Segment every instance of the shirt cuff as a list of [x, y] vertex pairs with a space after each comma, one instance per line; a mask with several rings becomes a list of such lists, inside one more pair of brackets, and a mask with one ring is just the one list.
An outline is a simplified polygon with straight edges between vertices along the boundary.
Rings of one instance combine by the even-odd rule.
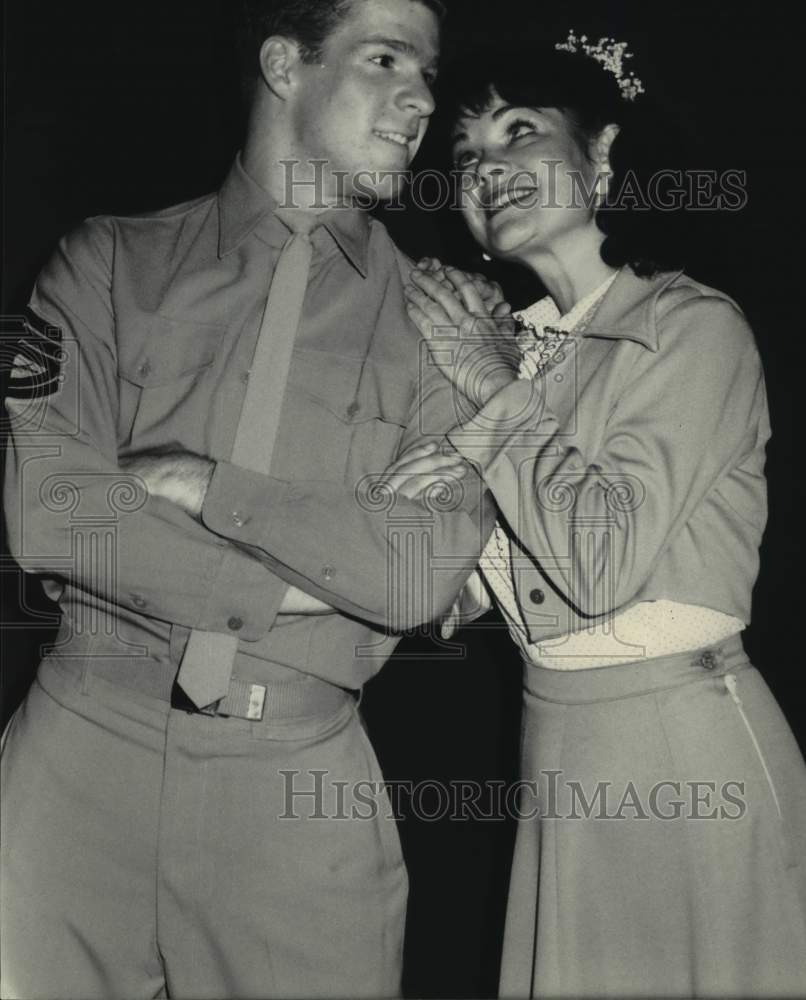
[[269, 532], [276, 507], [284, 502], [290, 485], [281, 480], [245, 469], [228, 462], [220, 461], [216, 465], [208, 487], [201, 514], [204, 524], [216, 534], [242, 544], [263, 547]]
[[273, 626], [288, 585], [260, 561], [234, 548], [228, 548], [219, 566], [204, 609], [196, 625], [201, 630], [234, 635], [244, 641], [256, 641], [264, 636]]

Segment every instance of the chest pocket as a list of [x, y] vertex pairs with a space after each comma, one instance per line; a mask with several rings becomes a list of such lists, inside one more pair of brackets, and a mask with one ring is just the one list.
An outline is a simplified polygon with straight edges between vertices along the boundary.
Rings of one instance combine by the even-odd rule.
[[139, 318], [139, 329], [132, 321], [119, 329], [119, 444], [140, 450], [169, 443], [204, 453], [201, 437], [210, 403], [212, 388], [207, 377], [213, 367], [225, 333], [225, 326], [152, 315]]
[[292, 480], [312, 479], [343, 483], [358, 479], [368, 471], [382, 471], [393, 457], [408, 420], [414, 389], [409, 372], [369, 359], [365, 361], [324, 352], [295, 351], [289, 376], [272, 473], [280, 478]]

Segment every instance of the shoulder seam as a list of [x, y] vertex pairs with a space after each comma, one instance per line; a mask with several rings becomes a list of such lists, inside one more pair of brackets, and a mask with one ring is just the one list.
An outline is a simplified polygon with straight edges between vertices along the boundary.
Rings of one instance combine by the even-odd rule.
[[104, 213], [90, 217], [84, 220], [86, 223], [112, 221], [158, 221], [164, 219], [172, 219], [191, 212], [195, 209], [209, 203], [217, 197], [217, 193], [211, 193], [201, 197], [163, 208], [141, 213], [125, 214]]

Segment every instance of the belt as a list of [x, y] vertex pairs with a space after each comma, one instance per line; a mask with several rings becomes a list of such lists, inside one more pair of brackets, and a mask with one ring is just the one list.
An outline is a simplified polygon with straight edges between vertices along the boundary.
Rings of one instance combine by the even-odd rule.
[[322, 715], [334, 712], [346, 701], [350, 694], [347, 690], [323, 681], [312, 683], [289, 681], [273, 681], [263, 684], [234, 679], [230, 681], [228, 694], [213, 705], [199, 709], [185, 693], [178, 683], [174, 682], [170, 695], [171, 708], [193, 714], [200, 714], [215, 717], [229, 717], [261, 722], [265, 718], [289, 718]]
[[251, 721], [318, 716], [325, 716], [335, 713], [355, 692], [310, 675], [299, 675], [305, 679], [283, 678], [266, 678], [261, 683], [233, 678], [226, 696], [214, 705], [201, 710], [192, 703], [174, 679], [176, 668], [159, 661], [148, 659], [99, 659], [90, 659], [88, 669], [89, 675], [170, 704], [172, 708], [194, 714], [245, 719]]

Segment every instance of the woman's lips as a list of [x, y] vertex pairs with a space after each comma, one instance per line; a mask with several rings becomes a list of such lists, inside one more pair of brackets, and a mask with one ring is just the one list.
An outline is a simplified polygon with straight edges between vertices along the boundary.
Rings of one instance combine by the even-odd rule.
[[539, 193], [537, 187], [528, 187], [505, 192], [502, 196], [491, 201], [485, 208], [487, 216], [491, 218], [509, 208], [526, 209], [534, 208], [536, 204], [535, 196]]

